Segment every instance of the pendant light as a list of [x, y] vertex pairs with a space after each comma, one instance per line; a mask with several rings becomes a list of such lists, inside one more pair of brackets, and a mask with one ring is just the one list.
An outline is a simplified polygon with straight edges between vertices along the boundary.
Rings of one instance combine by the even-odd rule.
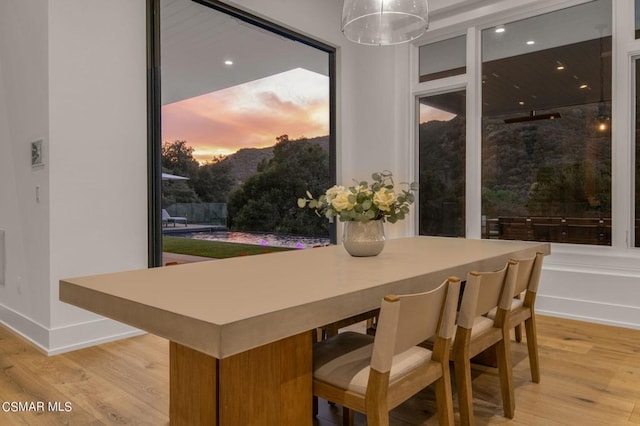
[[428, 0], [344, 0], [342, 19], [342, 31], [347, 39], [361, 44], [372, 45], [390, 45], [409, 42], [421, 36], [428, 27]]

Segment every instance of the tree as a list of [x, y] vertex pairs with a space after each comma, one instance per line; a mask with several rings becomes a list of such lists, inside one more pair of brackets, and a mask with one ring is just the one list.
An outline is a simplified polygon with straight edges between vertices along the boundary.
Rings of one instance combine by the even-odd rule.
[[200, 200], [193, 187], [194, 181], [197, 177], [199, 166], [198, 162], [192, 156], [194, 149], [187, 145], [187, 141], [179, 141], [177, 140], [171, 143], [165, 141], [162, 146], [162, 171], [168, 173], [188, 177], [190, 180], [170, 181], [164, 181], [162, 187], [162, 205], [167, 206], [177, 203], [190, 203], [199, 202]]
[[223, 158], [216, 158], [213, 162], [200, 166], [197, 173], [197, 176], [193, 183], [195, 191], [201, 201], [205, 202], [226, 203], [228, 195], [234, 183], [233, 179], [230, 175], [230, 170], [229, 163], [225, 162]]
[[251, 177], [236, 191], [230, 197], [228, 207], [231, 228], [238, 230], [310, 235], [328, 235], [328, 224], [326, 220], [317, 216], [311, 210], [298, 208], [296, 200], [308, 190], [313, 194], [323, 193], [331, 184], [328, 153], [319, 145], [304, 139], [290, 141], [286, 134], [276, 138], [277, 142], [274, 148], [274, 156], [269, 160], [261, 163], [256, 174]]
[[167, 207], [177, 203], [196, 203], [200, 202], [199, 198], [187, 181], [163, 181], [162, 188], [162, 206]]
[[460, 154], [465, 153], [465, 135], [466, 121], [464, 117], [459, 116], [449, 121], [432, 121], [420, 124], [419, 129], [419, 143], [420, 183], [418, 203], [420, 213], [419, 220], [419, 232], [423, 235], [456, 236], [464, 236], [465, 156]]
[[198, 162], [193, 157], [194, 148], [187, 145], [187, 142], [183, 140], [177, 140], [171, 143], [165, 141], [162, 146], [162, 170], [172, 174], [187, 177], [191, 179], [196, 178], [199, 166]]
[[530, 215], [573, 217], [585, 217], [606, 215], [611, 209], [610, 189], [611, 183], [611, 177], [605, 164], [599, 171], [590, 161], [583, 161], [567, 165], [561, 168], [549, 167], [540, 167], [536, 177], [536, 181], [532, 184], [527, 205]]

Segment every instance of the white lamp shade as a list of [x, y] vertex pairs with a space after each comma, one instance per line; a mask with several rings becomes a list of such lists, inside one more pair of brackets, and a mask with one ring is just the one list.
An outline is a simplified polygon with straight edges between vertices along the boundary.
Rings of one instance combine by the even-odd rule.
[[421, 36], [426, 30], [428, 26], [428, 0], [344, 0], [342, 20], [342, 31], [347, 39], [358, 43], [370, 45], [392, 45], [411, 41]]

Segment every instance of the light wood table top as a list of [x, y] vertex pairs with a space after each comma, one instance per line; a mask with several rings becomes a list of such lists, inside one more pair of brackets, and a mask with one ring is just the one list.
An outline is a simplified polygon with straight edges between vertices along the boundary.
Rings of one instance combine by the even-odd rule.
[[412, 237], [388, 240], [382, 254], [375, 257], [359, 258], [351, 257], [341, 245], [157, 268], [64, 279], [60, 281], [60, 300], [150, 332], [220, 359], [351, 316], [377, 308], [383, 295], [391, 293], [401, 294], [430, 290], [451, 275], [465, 276], [468, 271], [499, 269], [511, 257], [533, 256], [538, 251], [547, 254], [551, 251], [549, 243], [428, 237]]

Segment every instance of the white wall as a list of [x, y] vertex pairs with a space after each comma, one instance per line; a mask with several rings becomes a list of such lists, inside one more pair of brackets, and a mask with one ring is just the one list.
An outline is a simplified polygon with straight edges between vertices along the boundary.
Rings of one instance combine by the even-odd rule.
[[[50, 325], [49, 272], [49, 204], [48, 199], [50, 164], [32, 170], [30, 156], [30, 142], [39, 139], [44, 139], [45, 149], [45, 162], [47, 162], [48, 128], [48, 68], [47, 59], [48, 27], [47, 20], [48, 6], [45, 0], [28, 1], [9, 0], [0, 2], [0, 228], [6, 230], [6, 284], [0, 287], [0, 321], [28, 336], [43, 348], [48, 346], [47, 330]], [[36, 187], [40, 187], [40, 202], [36, 202], [35, 193]]]
[[[22, 334], [44, 350], [53, 353], [138, 332], [58, 301], [58, 280], [65, 277], [147, 267], [146, 125], [146, 56], [145, 1], [53, 0], [28, 1], [8, 0], [0, 3], [0, 174], [0, 229], [6, 230], [7, 250], [7, 284], [0, 288], [0, 321]], [[45, 166], [34, 170], [30, 164], [30, 141], [41, 138], [45, 140]], [[40, 201], [36, 203], [35, 188], [39, 187]]]
[[58, 282], [60, 278], [147, 267], [147, 213], [146, 106], [146, 5], [144, 0], [119, 0], [106, 2], [99, 0], [51, 0], [49, 8], [50, 159], [51, 205], [50, 219], [51, 227], [51, 350], [62, 350], [77, 343], [78, 334], [103, 340], [131, 330], [58, 301]]

